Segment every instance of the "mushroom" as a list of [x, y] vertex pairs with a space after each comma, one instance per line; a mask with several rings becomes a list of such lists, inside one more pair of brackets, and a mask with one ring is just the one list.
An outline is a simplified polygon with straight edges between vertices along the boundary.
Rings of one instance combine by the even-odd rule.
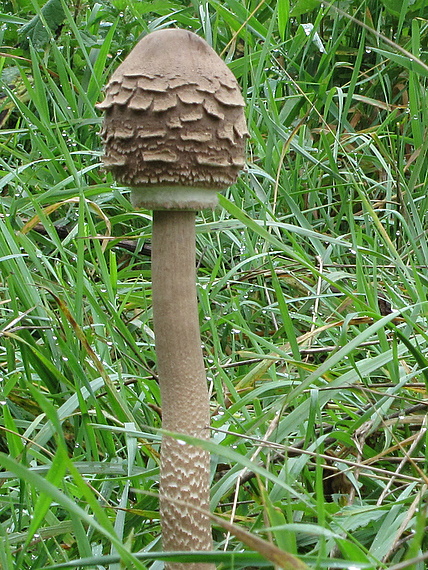
[[[135, 207], [153, 209], [152, 250], [152, 294], [155, 341], [162, 405], [162, 424], [164, 429], [205, 439], [209, 438], [209, 398], [200, 337], [196, 284], [195, 221], [196, 210], [216, 207], [218, 192], [233, 184], [244, 164], [245, 138], [248, 134], [244, 116], [244, 101], [234, 75], [211, 47], [195, 33], [181, 29], [165, 29], [148, 34], [140, 41], [114, 73], [107, 86], [105, 100], [97, 106], [106, 112], [101, 133], [105, 151], [103, 163], [119, 182], [131, 188], [131, 202]], [[161, 448], [160, 507], [164, 551], [212, 551], [211, 521], [203, 511], [209, 511], [209, 452], [171, 437], [163, 437]], [[214, 569], [214, 564], [192, 564], [166, 563], [168, 569]]]

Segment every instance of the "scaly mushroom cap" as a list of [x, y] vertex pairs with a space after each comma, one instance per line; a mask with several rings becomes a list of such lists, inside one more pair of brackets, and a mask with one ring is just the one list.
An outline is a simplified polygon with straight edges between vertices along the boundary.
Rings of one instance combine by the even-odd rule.
[[[111, 170], [119, 182], [139, 190], [139, 198], [133, 200], [134, 204], [150, 208], [198, 208], [212, 205], [213, 198], [199, 198], [205, 194], [204, 189], [212, 190], [211, 195], [233, 184], [244, 165], [245, 138], [248, 134], [244, 116], [244, 101], [235, 77], [215, 51], [201, 38], [192, 32], [180, 29], [167, 29], [150, 33], [141, 40], [111, 77], [106, 89], [106, 99], [96, 107], [106, 111], [101, 136], [105, 147], [104, 164], [106, 169]], [[174, 196], [178, 187], [198, 189], [184, 206], [177, 203]], [[159, 204], [155, 190], [162, 186], [167, 196], [165, 204]]]

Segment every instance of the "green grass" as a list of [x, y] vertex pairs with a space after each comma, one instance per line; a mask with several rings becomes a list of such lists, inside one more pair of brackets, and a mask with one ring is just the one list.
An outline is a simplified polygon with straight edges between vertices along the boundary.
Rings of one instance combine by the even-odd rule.
[[24, 0], [4, 1], [0, 15], [0, 457], [0, 569], [23, 570], [63, 567], [162, 568], [157, 491], [159, 473], [160, 403], [152, 325], [149, 245], [151, 234], [151, 212], [131, 210], [127, 188], [121, 188], [101, 169], [100, 121], [94, 104], [102, 99], [102, 86], [144, 32], [176, 24], [204, 36], [229, 64], [243, 89], [250, 134], [247, 169], [220, 201], [221, 208], [198, 216], [200, 322], [212, 399], [212, 441], [199, 443], [212, 452], [212, 512], [238, 528], [214, 520], [215, 560], [220, 568], [274, 567], [275, 545], [313, 568], [424, 569], [428, 547], [426, 535], [427, 466], [426, 435], [428, 322], [427, 167], [428, 92], [427, 88], [428, 12], [423, 1], [365, 0], [320, 5], [314, 0], [287, 0], [163, 1], [60, 2], [52, 0], [44, 6]]

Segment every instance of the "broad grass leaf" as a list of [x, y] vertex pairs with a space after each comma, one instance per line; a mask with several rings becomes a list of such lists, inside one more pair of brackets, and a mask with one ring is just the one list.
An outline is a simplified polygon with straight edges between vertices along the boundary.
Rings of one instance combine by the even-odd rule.
[[281, 39], [284, 40], [285, 38], [285, 33], [289, 17], [290, 9], [290, 5], [289, 0], [278, 0], [278, 10], [277, 14], [278, 20], [278, 29]]
[[404, 68], [410, 71], [415, 72], [425, 77], [428, 77], [428, 67], [421, 65], [417, 59], [414, 60], [404, 55], [400, 55], [387, 50], [382, 49], [374, 47], [370, 47], [371, 50], [391, 60], [395, 63]]
[[[65, 14], [63, 9], [61, 0], [48, 0], [45, 5], [41, 8], [40, 13], [36, 15], [26, 24], [19, 30], [19, 36], [21, 39], [21, 45], [26, 46], [30, 43], [37, 48], [43, 48], [49, 41], [51, 35], [55, 33], [65, 20]], [[48, 29], [46, 25], [50, 27]]]
[[407, 0], [407, 2], [403, 2], [402, 0], [381, 0], [387, 11], [391, 14], [397, 17], [397, 18], [401, 16], [403, 9], [405, 10], [405, 13], [410, 12], [414, 12], [423, 8], [427, 6], [425, 0]]
[[318, 0], [297, 0], [296, 4], [292, 8], [290, 12], [290, 17], [297, 17], [310, 12], [321, 6]]

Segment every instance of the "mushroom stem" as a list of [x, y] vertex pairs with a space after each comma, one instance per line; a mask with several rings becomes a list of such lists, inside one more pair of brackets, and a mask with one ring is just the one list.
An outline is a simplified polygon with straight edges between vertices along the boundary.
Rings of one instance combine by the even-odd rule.
[[[159, 379], [162, 402], [162, 424], [164, 429], [205, 439], [209, 439], [209, 398], [201, 345], [196, 288], [195, 231], [195, 211], [155, 211], [153, 216], [152, 251], [152, 276], [154, 327]], [[205, 551], [212, 549], [212, 538], [210, 521], [208, 517], [190, 507], [194, 505], [202, 509], [209, 510], [209, 452], [169, 437], [163, 437], [161, 451], [160, 505], [164, 551], [186, 550]], [[187, 563], [167, 563], [164, 567], [168, 570], [214, 570], [215, 564]], [[174, 499], [179, 499], [180, 505], [174, 504]], [[189, 508], [184, 508], [183, 503], [189, 504]]]

